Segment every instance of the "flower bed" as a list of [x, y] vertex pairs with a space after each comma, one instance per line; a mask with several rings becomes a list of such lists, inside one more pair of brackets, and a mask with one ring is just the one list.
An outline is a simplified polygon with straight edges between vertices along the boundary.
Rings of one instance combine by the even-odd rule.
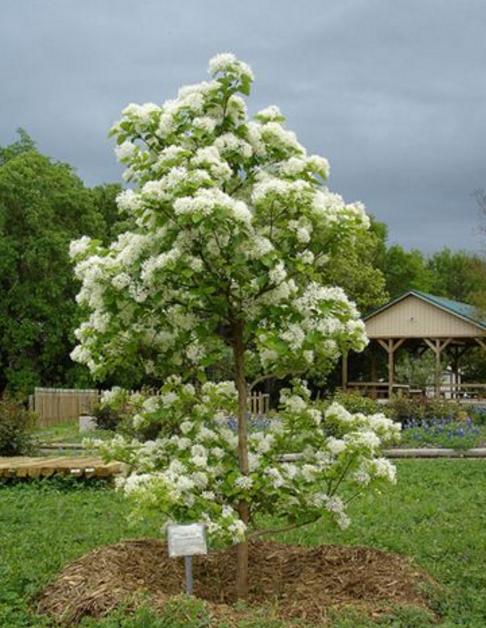
[[485, 441], [484, 429], [475, 424], [471, 418], [469, 416], [464, 420], [460, 421], [452, 419], [442, 418], [435, 418], [429, 419], [419, 422], [414, 419], [411, 419], [402, 423], [402, 436], [400, 444], [401, 449], [410, 447], [417, 448], [424, 447], [429, 448], [447, 448], [460, 450], [480, 447], [484, 445]]

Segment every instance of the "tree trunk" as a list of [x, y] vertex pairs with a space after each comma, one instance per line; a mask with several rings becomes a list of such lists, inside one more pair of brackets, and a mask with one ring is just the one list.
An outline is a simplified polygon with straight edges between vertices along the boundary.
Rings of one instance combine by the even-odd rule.
[[[244, 475], [248, 475], [248, 437], [247, 414], [247, 385], [245, 375], [243, 325], [242, 321], [237, 321], [232, 325], [233, 339], [233, 350], [235, 365], [235, 379], [238, 396], [238, 455], [240, 472]], [[248, 541], [237, 544], [237, 575], [236, 586], [238, 598], [246, 598], [248, 594]], [[240, 518], [247, 526], [249, 521], [249, 503], [245, 500], [240, 500], [238, 507]]]

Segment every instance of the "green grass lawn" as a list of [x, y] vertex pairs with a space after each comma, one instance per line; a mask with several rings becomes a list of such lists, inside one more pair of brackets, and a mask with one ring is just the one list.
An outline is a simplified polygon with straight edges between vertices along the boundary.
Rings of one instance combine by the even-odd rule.
[[113, 438], [113, 432], [106, 430], [98, 429], [92, 432], [79, 432], [79, 421], [68, 421], [68, 422], [48, 427], [35, 427], [32, 434], [36, 441], [43, 443], [81, 443], [85, 438], [90, 437], [98, 439], [108, 439]]
[[[317, 525], [280, 536], [282, 541], [310, 545], [329, 543], [370, 545], [389, 551], [410, 555], [442, 585], [442, 591], [433, 598], [436, 610], [443, 618], [442, 627], [484, 628], [486, 622], [486, 460], [449, 460], [399, 461], [399, 485], [383, 494], [373, 494], [354, 504], [351, 511], [353, 523], [348, 530], [341, 532]], [[130, 528], [126, 522], [127, 504], [120, 495], [99, 485], [88, 488], [71, 478], [70, 482], [75, 488], [67, 489], [63, 483], [50, 480], [30, 484], [0, 485], [0, 627], [24, 628], [50, 625], [29, 612], [28, 600], [66, 564], [99, 545], [115, 542], [122, 538], [157, 535], [157, 526], [148, 524]], [[87, 621], [83, 625], [92, 628], [201, 628], [209, 626], [205, 619], [190, 619], [190, 610], [176, 606], [161, 618], [155, 618], [147, 611], [142, 611], [135, 617], [125, 620], [115, 616], [102, 621]], [[421, 613], [397, 611], [395, 615], [375, 623], [362, 619], [341, 616], [332, 624], [332, 628], [368, 628], [376, 626], [399, 628], [424, 628], [429, 624]], [[253, 624], [245, 624], [245, 628], [279, 628], [279, 623], [260, 620]], [[191, 608], [195, 616], [200, 615], [199, 609]]]
[[80, 443], [86, 435], [79, 432], [79, 425], [78, 421], [71, 421], [48, 427], [35, 427], [33, 431], [33, 436], [36, 441], [43, 443]]
[[82, 441], [87, 438], [91, 438], [104, 440], [113, 438], [113, 432], [105, 430], [98, 429], [92, 432], [79, 432], [79, 421], [71, 421], [57, 425], [48, 427], [35, 427], [32, 431], [32, 437], [34, 444], [34, 455], [40, 455], [51, 456], [56, 455], [79, 456], [79, 450], [64, 449], [60, 447], [55, 449], [43, 450], [38, 449], [39, 445], [48, 444], [52, 445], [63, 444], [76, 444], [81, 445]]

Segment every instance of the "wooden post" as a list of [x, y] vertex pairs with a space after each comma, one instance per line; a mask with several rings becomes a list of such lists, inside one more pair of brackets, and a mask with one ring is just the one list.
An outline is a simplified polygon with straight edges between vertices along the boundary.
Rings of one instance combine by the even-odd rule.
[[448, 348], [452, 356], [452, 366], [454, 377], [453, 388], [451, 396], [455, 399], [460, 397], [460, 384], [459, 365], [461, 357], [463, 356], [469, 347], [467, 344], [465, 345], [454, 345]]
[[434, 353], [435, 353], [436, 359], [435, 388], [435, 395], [440, 398], [441, 388], [442, 364], [442, 353], [447, 346], [451, 343], [453, 339], [451, 338], [442, 341], [439, 339], [430, 339], [424, 338], [424, 340]]
[[436, 368], [435, 389], [435, 393], [436, 397], [440, 397], [441, 391], [442, 367], [441, 353], [440, 344], [440, 340], [436, 339], [435, 341], [436, 349]]
[[396, 340], [390, 338], [386, 340], [382, 339], [377, 339], [381, 346], [387, 351], [388, 355], [388, 394], [390, 398], [393, 392], [394, 378], [395, 365], [395, 361], [394, 357], [395, 353], [398, 349], [404, 342], [405, 338], [400, 339]]
[[475, 339], [479, 346], [481, 346], [486, 352], [486, 344], [485, 339], [480, 338], [476, 337]]
[[453, 384], [451, 392], [451, 398], [456, 399], [459, 395], [458, 396], [459, 389], [458, 391], [459, 381], [459, 360], [456, 352], [454, 352], [453, 357], [452, 364], [453, 380]]
[[378, 380], [378, 371], [377, 356], [376, 351], [374, 346], [370, 346], [371, 362], [371, 381], [373, 382], [377, 382]]
[[345, 391], [347, 390], [348, 376], [348, 354], [346, 350], [342, 354], [342, 390]]
[[389, 399], [393, 394], [393, 389], [395, 370], [395, 365], [393, 344], [393, 340], [389, 338], [388, 343], [388, 393]]
[[[374, 385], [378, 383], [378, 369], [377, 360], [376, 347], [374, 346], [370, 346], [371, 362], [371, 381]], [[376, 399], [378, 396], [378, 392], [376, 386], [373, 386], [371, 393], [373, 399]]]

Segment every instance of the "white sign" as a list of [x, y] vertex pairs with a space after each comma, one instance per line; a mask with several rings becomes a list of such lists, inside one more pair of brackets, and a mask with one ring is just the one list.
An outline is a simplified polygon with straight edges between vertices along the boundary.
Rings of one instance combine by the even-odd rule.
[[205, 531], [205, 524], [196, 523], [194, 524], [172, 524], [167, 527], [168, 545], [168, 552], [170, 557], [187, 556], [201, 555], [207, 553], [207, 549]]

